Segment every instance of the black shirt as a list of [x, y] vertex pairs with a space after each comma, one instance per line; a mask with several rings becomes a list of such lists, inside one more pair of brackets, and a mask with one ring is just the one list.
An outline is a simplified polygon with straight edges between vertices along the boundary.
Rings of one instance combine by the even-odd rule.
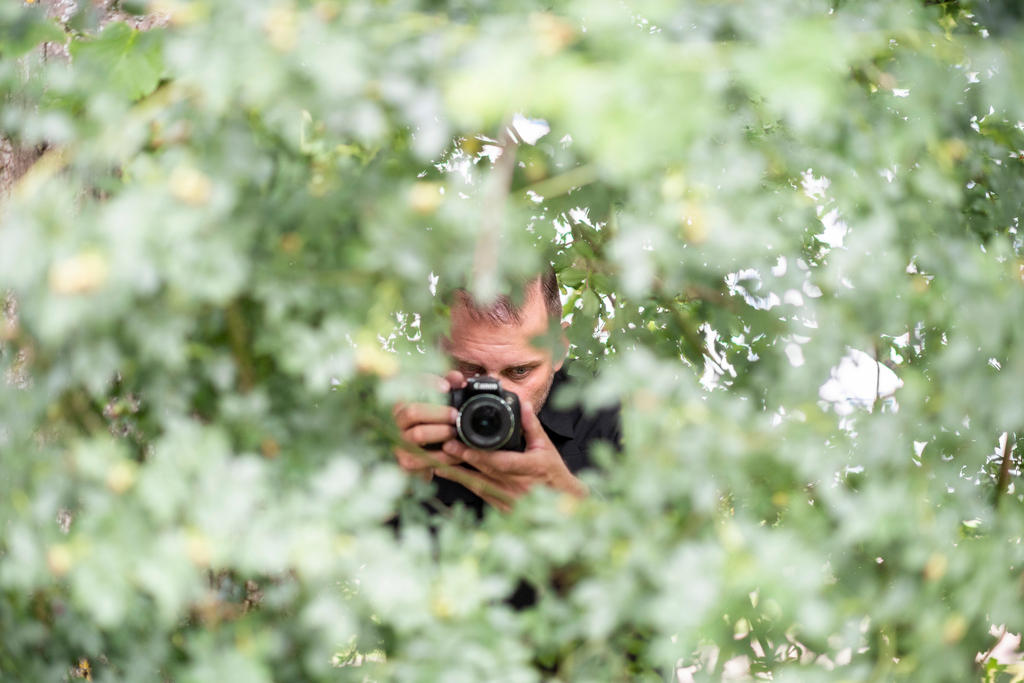
[[[591, 466], [590, 449], [595, 441], [606, 441], [617, 449], [621, 449], [620, 409], [618, 405], [593, 413], [588, 413], [579, 404], [563, 410], [554, 408], [552, 398], [556, 396], [559, 389], [573, 382], [563, 367], [554, 376], [548, 400], [538, 414], [542, 426], [561, 456], [570, 472], [574, 474]], [[478, 516], [482, 515], [485, 505], [482, 499], [458, 483], [435, 476], [437, 487], [437, 498], [445, 507], [461, 502], [476, 512]]]

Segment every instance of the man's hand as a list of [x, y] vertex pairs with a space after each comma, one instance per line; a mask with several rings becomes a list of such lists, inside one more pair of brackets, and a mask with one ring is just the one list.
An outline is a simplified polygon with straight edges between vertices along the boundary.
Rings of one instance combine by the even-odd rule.
[[[455, 438], [455, 409], [447, 405], [423, 403], [400, 403], [395, 405], [392, 413], [401, 435], [403, 446], [395, 448], [394, 453], [399, 464], [404, 470], [426, 481], [432, 479], [434, 467], [457, 464], [461, 461], [439, 449], [423, 450], [425, 446], [439, 444]], [[444, 378], [436, 377], [438, 392], [445, 393], [465, 385], [465, 380], [461, 374], [453, 371], [448, 373]]]
[[581, 497], [587, 496], [586, 486], [569, 471], [557, 450], [548, 437], [529, 402], [521, 404], [521, 416], [526, 443], [525, 452], [505, 451], [481, 451], [470, 448], [452, 436], [443, 445], [443, 453], [455, 461], [472, 465], [478, 472], [460, 469], [453, 472], [449, 467], [435, 470], [437, 475], [461, 483], [489, 503], [507, 512], [516, 500], [527, 493], [535, 485], [540, 484]]

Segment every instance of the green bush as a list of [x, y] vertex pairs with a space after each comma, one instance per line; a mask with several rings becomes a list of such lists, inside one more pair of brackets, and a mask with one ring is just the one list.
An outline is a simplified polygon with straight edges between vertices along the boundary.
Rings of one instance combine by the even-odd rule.
[[[96, 681], [370, 680], [497, 681], [656, 679], [683, 665], [716, 680], [730, 660], [775, 680], [1009, 680], [1009, 666], [974, 661], [993, 645], [992, 625], [1022, 630], [1023, 515], [1018, 437], [1024, 427], [1024, 237], [1024, 29], [1016, 2], [787, 1], [439, 2], [168, 0], [120, 9], [157, 12], [155, 29], [99, 20], [88, 2], [62, 25], [35, 3], [0, 8], [0, 134], [43, 155], [0, 204], [0, 292], [6, 292], [0, 352], [0, 679], [66, 681], [86, 659]], [[418, 504], [430, 491], [407, 480], [393, 461], [389, 406], [415, 389], [411, 377], [444, 366], [436, 342], [445, 329], [444, 293], [466, 281], [485, 297], [550, 258], [562, 274], [575, 368], [601, 370], [581, 394], [591, 408], [624, 401], [625, 452], [595, 454], [604, 466], [585, 475], [595, 494], [581, 502], [538, 489], [507, 515], [423, 517]], [[544, 119], [551, 130], [532, 145], [508, 140], [515, 113]], [[515, 612], [502, 601], [522, 578], [541, 586], [535, 607]]]

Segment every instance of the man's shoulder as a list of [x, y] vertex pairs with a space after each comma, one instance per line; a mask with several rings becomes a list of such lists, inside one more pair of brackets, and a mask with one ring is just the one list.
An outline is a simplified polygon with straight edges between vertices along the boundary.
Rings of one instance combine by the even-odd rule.
[[565, 396], [558, 401], [567, 409], [579, 411], [583, 415], [594, 415], [619, 412], [621, 406], [618, 400], [603, 401], [596, 407], [592, 406], [594, 396], [593, 391], [600, 382], [600, 373], [578, 362], [568, 363], [555, 373], [552, 389], [551, 396], [555, 397], [556, 391], [561, 391]]
[[618, 402], [595, 409], [587, 409], [583, 392], [587, 390], [590, 381], [596, 379], [596, 375], [578, 363], [570, 367], [564, 367], [555, 373], [549, 398], [540, 414], [541, 421], [544, 426], [564, 438], [587, 442], [593, 439], [605, 439], [618, 445], [620, 439], [620, 406]]

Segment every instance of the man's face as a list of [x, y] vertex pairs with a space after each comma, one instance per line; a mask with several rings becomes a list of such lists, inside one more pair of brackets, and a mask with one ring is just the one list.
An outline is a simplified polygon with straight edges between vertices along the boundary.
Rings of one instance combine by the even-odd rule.
[[554, 374], [562, 365], [562, 354], [554, 359], [550, 348], [538, 348], [530, 343], [545, 338], [548, 331], [549, 318], [538, 286], [530, 286], [521, 313], [521, 323], [501, 324], [472, 317], [464, 303], [456, 302], [451, 311], [451, 331], [445, 348], [452, 358], [454, 367], [466, 377], [486, 375], [500, 379], [503, 388], [515, 393], [521, 401], [528, 399], [536, 412], [542, 408], [550, 390]]

